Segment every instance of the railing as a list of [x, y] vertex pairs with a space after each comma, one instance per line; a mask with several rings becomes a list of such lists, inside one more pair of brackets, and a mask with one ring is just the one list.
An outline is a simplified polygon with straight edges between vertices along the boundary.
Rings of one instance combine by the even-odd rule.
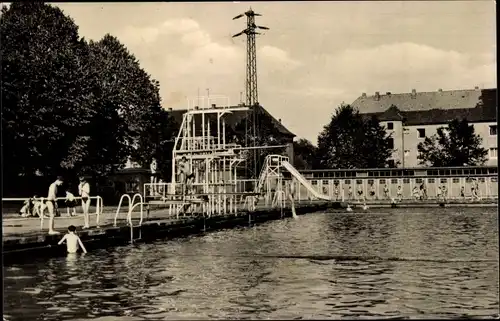
[[[7, 201], [27, 201], [29, 200], [38, 201], [42, 203], [41, 207], [38, 213], [40, 217], [40, 229], [43, 230], [44, 218], [44, 214], [46, 207], [44, 203], [47, 199], [42, 197], [40, 198], [2, 198], [2, 202]], [[96, 212], [91, 214], [96, 214], [96, 225], [99, 226], [100, 220], [100, 215], [102, 214], [104, 206], [102, 197], [98, 196], [90, 196], [89, 198], [90, 200], [97, 199], [96, 206]], [[55, 201], [65, 200], [68, 198], [63, 197], [55, 198]], [[81, 200], [81, 197], [75, 197], [74, 200]]]
[[158, 196], [165, 197], [167, 193], [168, 195], [171, 188], [172, 183], [145, 183], [143, 187], [143, 195], [146, 197], [152, 197]]
[[[132, 225], [133, 227], [132, 220], [132, 213], [134, 208], [138, 205], [140, 205], [140, 220], [139, 225], [142, 225], [143, 219], [143, 198], [141, 194], [137, 193], [131, 198], [129, 194], [123, 194], [121, 197], [115, 214], [113, 226], [116, 227], [117, 225], [117, 221], [120, 210], [124, 199], [127, 198], [129, 202], [128, 205], [127, 221], [131, 227]], [[140, 201], [138, 203], [134, 203], [136, 199], [137, 197]]]

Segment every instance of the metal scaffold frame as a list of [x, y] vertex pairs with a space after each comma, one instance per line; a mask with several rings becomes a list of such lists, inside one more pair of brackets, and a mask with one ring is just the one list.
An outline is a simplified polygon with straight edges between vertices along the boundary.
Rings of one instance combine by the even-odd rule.
[[[170, 208], [178, 215], [182, 213], [186, 214], [185, 207], [189, 207], [191, 212], [200, 212], [209, 217], [214, 214], [219, 215], [236, 214], [239, 206], [246, 197], [254, 195], [254, 193], [246, 193], [239, 188], [239, 181], [236, 166], [245, 160], [241, 152], [246, 149], [240, 145], [227, 141], [225, 116], [236, 111], [246, 111], [250, 109], [245, 106], [230, 106], [228, 97], [213, 95], [209, 97], [199, 97], [188, 101], [188, 110], [184, 113], [180, 129], [175, 141], [172, 158], [172, 183], [145, 184], [145, 194], [147, 195], [146, 187], [150, 187], [150, 192], [162, 190], [162, 194], [154, 193], [154, 198], [165, 204], [171, 204]], [[194, 178], [187, 193], [183, 186], [185, 182], [180, 174], [181, 162], [184, 157]]]

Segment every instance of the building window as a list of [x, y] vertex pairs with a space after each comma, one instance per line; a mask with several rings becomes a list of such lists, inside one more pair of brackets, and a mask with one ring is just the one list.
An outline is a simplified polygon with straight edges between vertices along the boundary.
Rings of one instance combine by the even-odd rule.
[[388, 138], [388, 145], [389, 149], [394, 149], [394, 139], [392, 138]]
[[490, 148], [489, 151], [489, 158], [492, 159], [497, 159], [498, 148], [494, 147], [496, 148]]
[[[394, 128], [393, 123], [392, 122], [388, 122], [387, 125], [387, 129], [389, 130], [393, 130]], [[491, 128], [491, 126], [489, 127]], [[489, 130], [491, 131], [491, 129]]]
[[389, 159], [391, 160], [388, 160], [388, 165], [390, 168], [394, 168], [395, 166], [395, 161], [393, 159]]
[[490, 125], [489, 127], [491, 137], [492, 136], [496, 136], [497, 134], [497, 125]]
[[417, 129], [418, 133], [418, 138], [423, 138], [427, 137], [425, 135], [425, 128], [419, 128]]

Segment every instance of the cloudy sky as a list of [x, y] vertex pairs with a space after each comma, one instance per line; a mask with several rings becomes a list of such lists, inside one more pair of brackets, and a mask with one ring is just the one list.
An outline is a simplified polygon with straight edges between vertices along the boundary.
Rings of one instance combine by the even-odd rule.
[[309, 2], [162, 3], [60, 3], [56, 4], [79, 25], [81, 36], [97, 40], [107, 33], [117, 36], [140, 61], [143, 68], [160, 82], [163, 107], [185, 108], [189, 99], [210, 90], [210, 95], [227, 95], [232, 104], [238, 104], [245, 80], [245, 37], [230, 38], [245, 27], [245, 19], [231, 20], [235, 16], [251, 7], [264, 16], [257, 18], [257, 24], [271, 28], [257, 39], [259, 96], [260, 103], [293, 132], [316, 143], [317, 136], [337, 106], [342, 102], [351, 103], [362, 93], [393, 92], [425, 91], [473, 88], [477, 86], [488, 88], [496, 87], [495, 6], [493, 1], [390, 2]]

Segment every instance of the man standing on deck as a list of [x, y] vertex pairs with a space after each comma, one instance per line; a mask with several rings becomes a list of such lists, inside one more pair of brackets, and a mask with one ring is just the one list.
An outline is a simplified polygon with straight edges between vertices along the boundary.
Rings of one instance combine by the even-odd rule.
[[57, 188], [63, 184], [63, 178], [60, 176], [58, 176], [55, 182], [54, 182], [49, 186], [48, 195], [45, 202], [49, 213], [49, 235], [53, 235], [58, 234], [60, 233], [56, 231], [54, 229], [54, 219], [55, 213], [57, 210]]
[[89, 228], [89, 218], [90, 196], [90, 188], [89, 184], [83, 176], [79, 178], [80, 182], [78, 188], [82, 203], [82, 208], [84, 215], [84, 229]]
[[150, 195], [153, 196], [157, 193], [157, 189], [155, 184], [157, 183], [157, 163], [155, 158], [154, 157], [150, 165], [151, 175], [151, 182]]
[[180, 176], [180, 181], [182, 185], [182, 192], [183, 196], [185, 196], [190, 188], [190, 186], [194, 179], [194, 175], [191, 171], [189, 162], [188, 161], [185, 156], [183, 156], [180, 163], [179, 162]]

